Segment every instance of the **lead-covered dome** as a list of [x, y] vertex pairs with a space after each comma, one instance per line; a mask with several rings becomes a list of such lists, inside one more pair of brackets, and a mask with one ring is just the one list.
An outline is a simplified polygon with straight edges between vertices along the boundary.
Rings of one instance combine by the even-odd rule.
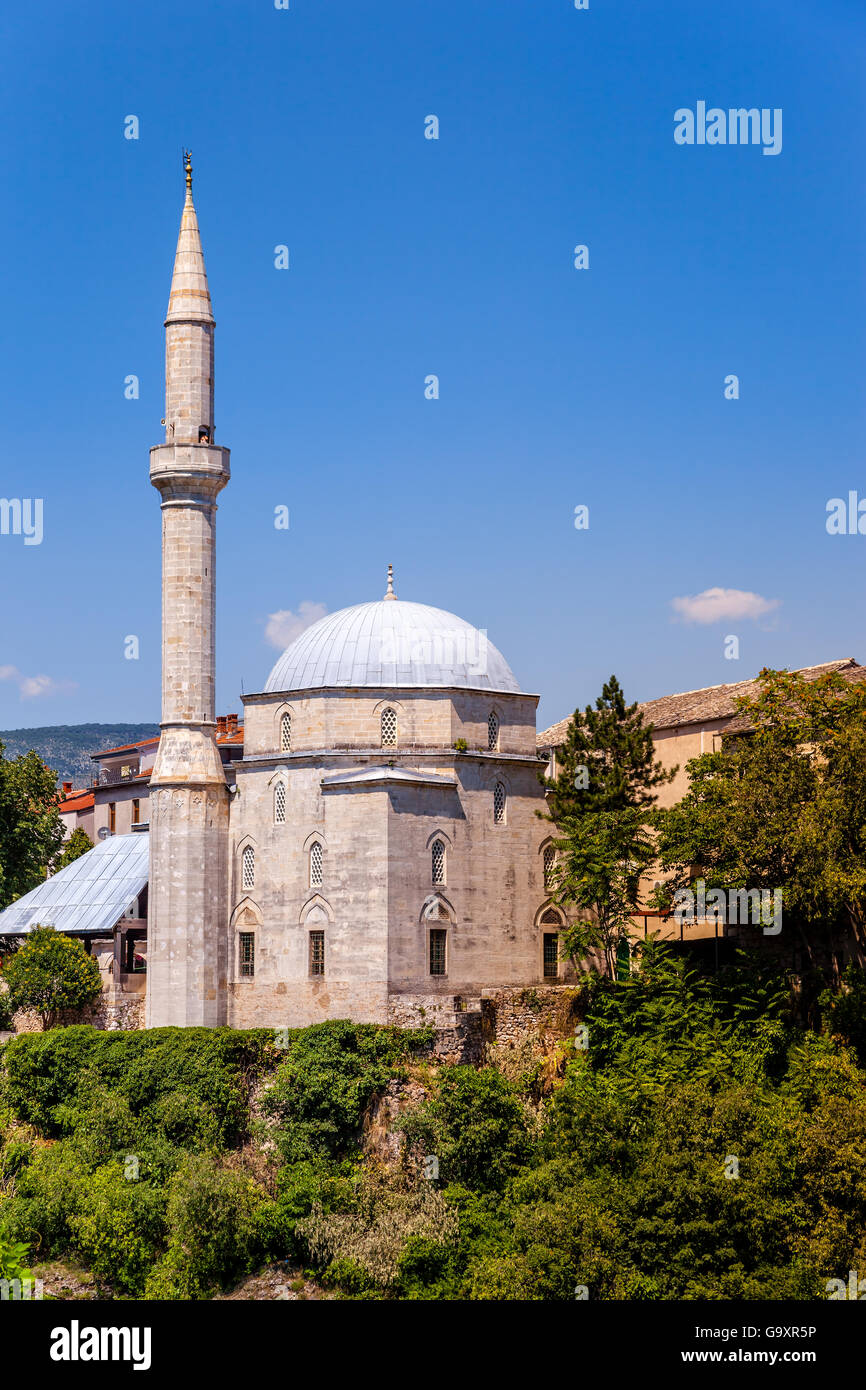
[[521, 694], [520, 688], [506, 660], [483, 632], [453, 614], [431, 606], [398, 600], [389, 594], [384, 600], [349, 607], [324, 617], [302, 632], [288, 647], [272, 669], [264, 691], [283, 692], [330, 687], [446, 688], [450, 687]]

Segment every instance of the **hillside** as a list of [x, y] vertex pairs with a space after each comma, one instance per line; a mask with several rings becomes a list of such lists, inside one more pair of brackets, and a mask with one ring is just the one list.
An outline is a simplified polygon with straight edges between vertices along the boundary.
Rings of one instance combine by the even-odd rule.
[[86, 723], [88, 724], [48, 726], [0, 731], [0, 742], [4, 745], [6, 758], [11, 758], [34, 749], [51, 769], [57, 772], [58, 785], [65, 780], [71, 780], [76, 788], [90, 785], [92, 770], [90, 755], [96, 751], [142, 740], [158, 733], [158, 725], [138, 723]]
[[[297, 1029], [163, 1028], [126, 1032], [75, 1026], [15, 1036], [0, 1048], [0, 1277], [27, 1277], [28, 1263], [60, 1299], [205, 1300], [221, 1293], [257, 1298], [570, 1302], [769, 1300], [826, 1302], [866, 1267], [866, 971], [849, 970], [841, 992], [825, 991], [811, 1013], [821, 1032], [804, 1023], [787, 975], [755, 956], [712, 977], [701, 977], [674, 954], [655, 947], [643, 954], [640, 974], [619, 982], [587, 979], [566, 1024], [541, 1025], [517, 1046], [489, 1042], [483, 1062], [451, 1065], [435, 1054], [433, 1029], [407, 1030], [335, 1020]], [[586, 1025], [586, 1047], [569, 1030], [578, 1016]]]

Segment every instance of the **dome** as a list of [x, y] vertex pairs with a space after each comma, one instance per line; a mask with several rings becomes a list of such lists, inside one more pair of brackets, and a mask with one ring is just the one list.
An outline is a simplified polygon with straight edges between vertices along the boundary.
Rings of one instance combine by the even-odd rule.
[[383, 600], [352, 606], [326, 616], [302, 632], [287, 648], [272, 669], [264, 691], [283, 692], [330, 687], [441, 688], [457, 687], [474, 690], [521, 694], [518, 683], [503, 656], [481, 631], [453, 614], [434, 607], [398, 600], [390, 595]]

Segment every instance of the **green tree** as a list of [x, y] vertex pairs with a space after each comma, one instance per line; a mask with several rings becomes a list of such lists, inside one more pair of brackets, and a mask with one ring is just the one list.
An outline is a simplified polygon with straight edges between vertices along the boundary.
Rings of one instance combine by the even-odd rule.
[[4, 969], [12, 1009], [32, 1009], [39, 1013], [45, 1028], [50, 1028], [61, 1010], [78, 1010], [98, 996], [101, 990], [101, 978], [97, 962], [87, 954], [80, 942], [57, 932], [51, 926], [37, 926], [32, 929], [23, 945], [8, 960]]
[[77, 827], [72, 832], [68, 841], [63, 845], [60, 853], [55, 862], [54, 873], [72, 863], [93, 848], [93, 842], [82, 828]]
[[807, 682], [799, 673], [762, 671], [757, 696], [736, 702], [745, 718], [743, 730], [727, 739], [721, 751], [689, 761], [690, 789], [675, 806], [657, 813], [659, 859], [665, 868], [673, 871], [675, 885], [683, 885], [696, 870], [710, 888], [782, 890], [785, 914], [791, 914], [809, 951], [808, 926], [848, 927], [858, 944], [862, 960], [866, 945], [866, 758], [866, 685], [848, 684], [835, 672]]
[[45, 880], [48, 867], [62, 844], [64, 830], [57, 807], [56, 776], [33, 751], [10, 760], [4, 757], [4, 745], [0, 742], [0, 910]]
[[615, 975], [617, 947], [628, 937], [629, 920], [638, 907], [641, 876], [653, 861], [653, 846], [646, 827], [656, 788], [672, 780], [677, 768], [666, 771], [654, 755], [651, 725], [646, 725], [636, 703], [628, 706], [615, 675], [610, 677], [593, 707], [575, 711], [564, 745], [557, 752], [558, 774], [555, 779], [540, 777], [547, 791], [547, 813], [537, 813], [557, 826], [559, 837], [553, 844], [559, 854], [553, 880], [557, 902], [578, 907], [581, 917], [561, 932], [561, 951], [576, 964], [585, 963], [593, 967], [598, 956], [603, 960], [603, 975]]
[[654, 844], [646, 828], [646, 812], [638, 806], [610, 811], [602, 811], [565, 819], [562, 824], [562, 837], [554, 842], [560, 856], [555, 875], [557, 886], [555, 897], [561, 904], [577, 906], [581, 913], [580, 919], [566, 926], [561, 933], [561, 950], [579, 967], [583, 963], [594, 964], [592, 957], [597, 953], [603, 959], [605, 976], [615, 977], [617, 948], [628, 936], [629, 920], [638, 909], [640, 880], [655, 858]]
[[631, 807], [648, 807], [654, 802], [654, 789], [672, 780], [677, 768], [666, 771], [654, 755], [651, 725], [646, 725], [636, 703], [628, 705], [616, 677], [612, 675], [593, 707], [575, 711], [564, 743], [557, 751], [558, 775], [553, 779], [541, 775], [540, 779], [547, 790], [548, 810], [545, 818], [559, 825], [566, 820], [592, 813], [619, 811]]

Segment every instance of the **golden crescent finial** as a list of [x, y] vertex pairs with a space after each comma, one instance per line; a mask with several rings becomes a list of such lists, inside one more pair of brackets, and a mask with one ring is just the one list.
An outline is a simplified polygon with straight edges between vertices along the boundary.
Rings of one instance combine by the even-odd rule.
[[188, 149], [184, 149], [183, 154], [187, 190], [191, 192], [192, 184], [192, 174], [191, 153]]

